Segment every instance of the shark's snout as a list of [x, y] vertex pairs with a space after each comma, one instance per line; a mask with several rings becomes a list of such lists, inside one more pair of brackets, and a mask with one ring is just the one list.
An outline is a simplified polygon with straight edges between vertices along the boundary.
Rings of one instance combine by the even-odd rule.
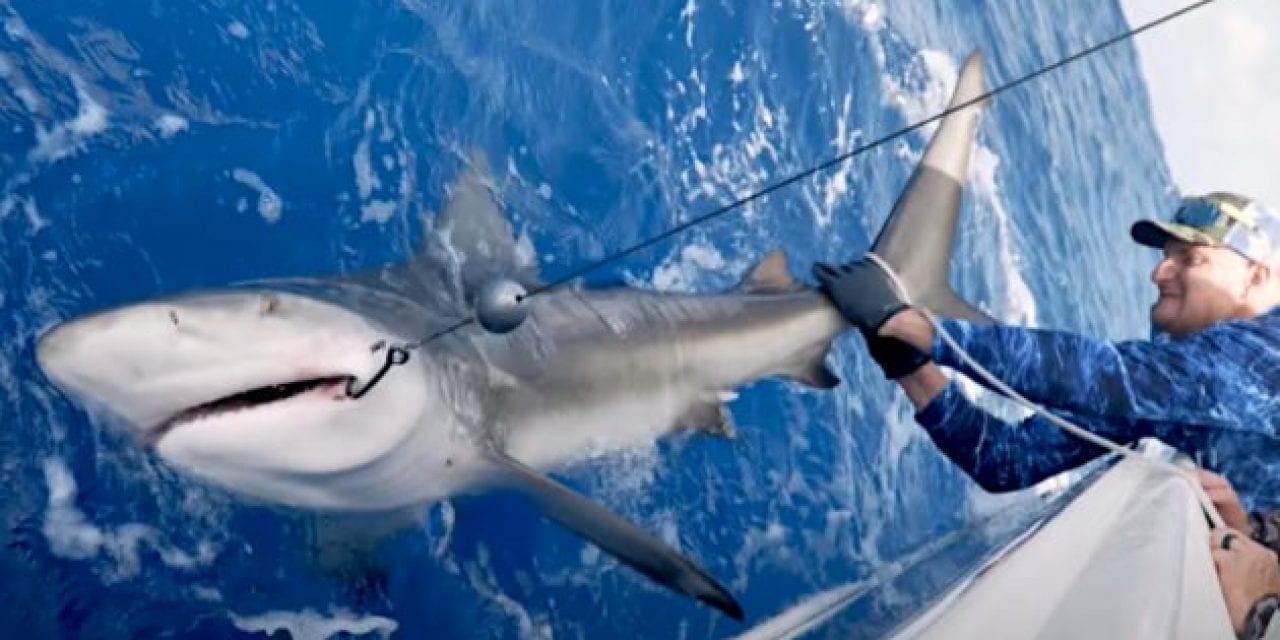
[[36, 361], [41, 370], [56, 384], [60, 384], [71, 356], [75, 352], [78, 330], [69, 324], [65, 324], [46, 331], [38, 340], [36, 346]]
[[47, 378], [63, 391], [78, 398], [93, 400], [106, 389], [117, 388], [121, 385], [113, 379], [119, 376], [128, 376], [131, 372], [129, 355], [118, 351], [119, 342], [114, 320], [109, 313], [90, 316], [61, 324], [47, 331], [38, 339], [35, 350], [36, 362]]
[[312, 299], [280, 293], [218, 292], [130, 305], [97, 313], [56, 326], [38, 339], [35, 359], [50, 381], [68, 395], [125, 419], [131, 428], [147, 436], [160, 425], [234, 407], [258, 405], [362, 375], [372, 364], [367, 345], [386, 337], [345, 309]]

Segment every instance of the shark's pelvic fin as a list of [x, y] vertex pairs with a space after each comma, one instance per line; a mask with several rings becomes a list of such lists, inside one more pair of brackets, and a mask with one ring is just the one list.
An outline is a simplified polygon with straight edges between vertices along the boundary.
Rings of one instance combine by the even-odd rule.
[[[985, 100], [967, 106], [945, 117], [927, 147], [919, 164], [872, 247], [871, 251], [887, 262], [899, 275], [914, 303], [921, 305], [940, 315], [990, 323], [990, 318], [963, 300], [950, 288], [948, 275], [964, 184], [967, 180], [977, 121]], [[965, 60], [948, 108], [953, 108], [979, 98], [984, 91], [981, 53], [976, 51]]]
[[830, 389], [840, 385], [840, 378], [828, 368], [824, 362], [825, 354], [829, 349], [829, 342], [824, 348], [816, 352], [813, 358], [805, 361], [804, 365], [800, 368], [787, 374], [789, 378], [807, 386], [819, 389]]
[[800, 290], [804, 287], [790, 275], [785, 252], [781, 250], [773, 250], [757, 263], [738, 286], [737, 291], [750, 294], [786, 293]]
[[730, 415], [721, 403], [721, 397], [715, 396], [705, 402], [701, 402], [693, 406], [678, 422], [678, 428], [692, 430], [715, 436], [731, 439], [736, 438], [736, 431]]
[[502, 468], [509, 485], [534, 503], [543, 515], [586, 539], [661, 585], [714, 607], [735, 620], [743, 620], [743, 610], [737, 601], [704, 570], [660, 540], [542, 474], [498, 451], [490, 451], [491, 458]]

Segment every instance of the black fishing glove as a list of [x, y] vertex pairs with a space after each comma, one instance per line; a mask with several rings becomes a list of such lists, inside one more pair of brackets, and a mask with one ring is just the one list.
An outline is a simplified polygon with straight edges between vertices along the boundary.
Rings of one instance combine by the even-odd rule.
[[812, 270], [824, 294], [831, 300], [846, 319], [860, 329], [865, 336], [875, 336], [881, 326], [891, 317], [908, 306], [897, 294], [887, 276], [877, 265], [863, 259], [834, 267], [823, 263], [814, 263]]
[[891, 337], [868, 335], [864, 332], [863, 336], [866, 340], [869, 353], [875, 362], [879, 365], [887, 379], [896, 380], [913, 373], [931, 360], [930, 356], [904, 341]]

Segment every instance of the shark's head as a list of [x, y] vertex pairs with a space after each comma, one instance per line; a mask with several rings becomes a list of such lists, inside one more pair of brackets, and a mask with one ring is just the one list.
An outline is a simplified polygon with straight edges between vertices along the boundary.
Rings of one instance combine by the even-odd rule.
[[367, 382], [383, 363], [387, 345], [398, 339], [360, 314], [323, 299], [284, 291], [230, 290], [134, 304], [66, 322], [40, 338], [36, 356], [45, 374], [67, 394], [120, 418], [167, 462], [195, 475], [256, 498], [298, 506], [324, 508], [379, 508], [382, 504], [350, 505], [371, 498], [362, 487], [377, 480], [367, 472], [397, 456], [428, 404], [423, 367], [397, 367], [366, 395], [354, 399], [347, 394], [348, 380]]

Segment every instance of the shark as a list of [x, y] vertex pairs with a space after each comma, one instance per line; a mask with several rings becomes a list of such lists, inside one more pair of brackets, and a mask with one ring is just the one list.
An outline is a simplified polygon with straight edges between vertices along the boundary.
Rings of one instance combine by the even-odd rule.
[[[792, 279], [782, 252], [770, 253], [730, 292], [682, 295], [623, 286], [608, 288], [558, 287], [524, 299], [525, 321], [502, 335], [468, 322], [479, 287], [499, 277], [537, 286], [538, 275], [528, 251], [520, 251], [483, 162], [473, 162], [450, 187], [447, 203], [420, 249], [407, 261], [362, 274], [261, 281], [140, 301], [61, 322], [38, 338], [35, 357], [46, 378], [72, 400], [110, 415], [167, 464], [185, 474], [258, 502], [328, 513], [394, 512], [497, 487], [513, 488], [550, 520], [576, 533], [652, 580], [741, 621], [744, 613], [736, 599], [693, 559], [547, 474], [586, 457], [644, 445], [683, 429], [729, 438], [734, 429], [722, 404], [728, 392], [763, 378], [777, 376], [826, 390], [840, 382], [823, 364], [832, 341], [849, 326], [823, 294]], [[961, 69], [950, 106], [872, 248], [897, 271], [921, 303], [942, 315], [982, 318], [948, 286], [948, 264], [983, 93], [982, 56], [974, 52]]]

